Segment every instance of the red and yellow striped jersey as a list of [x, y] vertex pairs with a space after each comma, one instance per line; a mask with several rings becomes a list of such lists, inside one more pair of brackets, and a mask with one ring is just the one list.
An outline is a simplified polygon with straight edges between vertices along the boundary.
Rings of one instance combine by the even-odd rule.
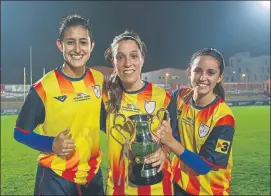
[[20, 115], [23, 116], [30, 116], [25, 121], [17, 126], [25, 130], [32, 131], [36, 128], [40, 135], [56, 137], [59, 133], [63, 131], [69, 126], [71, 135], [76, 147], [74, 153], [64, 158], [51, 153], [43, 153], [42, 151], [38, 157], [40, 164], [51, 169], [60, 176], [70, 181], [80, 184], [85, 184], [91, 180], [95, 175], [99, 168], [101, 160], [100, 141], [100, 114], [101, 108], [103, 76], [100, 72], [88, 68], [85, 73], [81, 78], [73, 79], [66, 76], [61, 72], [60, 68], [57, 68], [47, 74], [41, 79], [33, 85], [35, 92], [28, 96], [34, 96], [30, 100], [38, 100], [34, 104], [36, 108], [42, 108], [40, 112], [32, 108], [24, 108]]
[[177, 109], [176, 113], [178, 122], [178, 133], [180, 137], [181, 143], [185, 148], [200, 155], [207, 163], [213, 167], [213, 169], [205, 175], [199, 175], [186, 165], [175, 155], [172, 162], [172, 168], [174, 175], [174, 179], [182, 189], [190, 194], [197, 195], [229, 195], [230, 191], [230, 187], [232, 164], [232, 143], [235, 124], [234, 117], [231, 110], [221, 98], [217, 96], [215, 100], [205, 107], [199, 107], [194, 104], [192, 96], [193, 96], [193, 90], [189, 88], [185, 88], [174, 92], [172, 96], [174, 96], [176, 101]]
[[[123, 153], [123, 147], [124, 141], [120, 134], [114, 130], [113, 125], [114, 114], [110, 113], [112, 114], [107, 114], [106, 125], [106, 130], [108, 137], [108, 153], [109, 165], [106, 194], [109, 195], [172, 195], [173, 191], [171, 170], [169, 161], [166, 161], [163, 169], [164, 173], [164, 177], [163, 181], [157, 184], [149, 186], [136, 186], [131, 184], [127, 180], [129, 160], [125, 155], [124, 159], [120, 159]], [[144, 87], [138, 91], [134, 92], [123, 92], [122, 97], [121, 105], [119, 113], [123, 114], [127, 117], [131, 115], [138, 114], [155, 114], [161, 108], [167, 108], [170, 101], [170, 94], [163, 89], [150, 83], [146, 82], [145, 83]], [[152, 125], [151, 129], [155, 131], [159, 123], [158, 119]], [[107, 100], [108, 100], [106, 96], [104, 96], [104, 101], [106, 110], [108, 107]]]

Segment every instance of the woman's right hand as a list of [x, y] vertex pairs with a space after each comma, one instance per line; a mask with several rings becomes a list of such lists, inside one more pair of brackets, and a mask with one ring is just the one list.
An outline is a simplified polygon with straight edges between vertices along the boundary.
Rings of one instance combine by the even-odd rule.
[[67, 156], [75, 150], [75, 145], [73, 140], [71, 139], [72, 135], [70, 133], [69, 135], [70, 129], [70, 127], [67, 127], [67, 129], [59, 133], [59, 134], [54, 140], [52, 148], [53, 152], [59, 156]]

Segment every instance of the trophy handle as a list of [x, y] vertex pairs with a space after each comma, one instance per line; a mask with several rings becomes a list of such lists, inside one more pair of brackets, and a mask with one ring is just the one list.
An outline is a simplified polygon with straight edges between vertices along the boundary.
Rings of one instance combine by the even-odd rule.
[[166, 120], [168, 121], [170, 117], [170, 115], [168, 111], [164, 108], [161, 108], [157, 111], [156, 116], [158, 120], [160, 120], [160, 124], [162, 122], [163, 118], [162, 119], [159, 119], [159, 113], [163, 111], [166, 113]]
[[116, 124], [116, 120], [119, 116], [120, 117], [123, 119], [123, 123], [127, 122], [126, 121], [126, 119], [125, 115], [121, 114], [116, 114], [113, 121], [113, 127], [111, 129], [111, 135], [119, 142], [114, 136], [113, 133], [113, 128], [114, 128], [118, 131], [119, 135], [120, 133], [121, 135], [125, 141], [129, 138], [126, 138], [123, 133], [121, 133], [121, 130], [123, 126], [118, 124]]
[[[166, 120], [169, 120], [170, 116], [169, 112], [164, 108], [160, 108], [157, 112], [156, 115], [154, 115], [151, 121], [152, 123], [153, 119], [153, 118], [157, 118], [159, 121], [160, 124], [162, 122], [164, 117], [163, 116], [160, 120], [159, 116], [160, 112], [163, 112], [163, 110], [166, 114]], [[150, 130], [153, 135], [156, 136], [156, 134], [152, 129]]]
[[[129, 143], [134, 137], [135, 131], [127, 132], [130, 134], [130, 138], [125, 136], [122, 132], [124, 124], [128, 121], [134, 126], [134, 124], [131, 120], [126, 118], [125, 115], [121, 114], [117, 114], [114, 118], [113, 122], [113, 126], [110, 130], [111, 134], [115, 139], [117, 142], [121, 144], [121, 143], [118, 139], [114, 137], [113, 133], [113, 129], [114, 127], [121, 136], [122, 136], [125, 141], [125, 143]], [[119, 116], [120, 117], [123, 119], [123, 125], [116, 124], [116, 120]]]
[[[122, 117], [123, 121], [124, 124], [126, 122], [126, 118], [125, 115], [121, 114], [116, 114], [113, 121], [113, 127], [115, 127], [118, 132], [121, 132], [122, 126], [121, 125], [117, 125], [116, 123], [116, 119], [119, 117]], [[123, 135], [122, 132], [121, 134]]]

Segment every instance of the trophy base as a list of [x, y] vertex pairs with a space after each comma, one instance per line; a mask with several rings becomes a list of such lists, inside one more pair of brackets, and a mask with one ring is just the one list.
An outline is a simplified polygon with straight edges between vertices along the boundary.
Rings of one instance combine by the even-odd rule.
[[143, 164], [139, 163], [132, 162], [132, 172], [129, 176], [129, 181], [133, 184], [139, 186], [144, 186], [156, 184], [162, 181], [164, 176], [163, 170], [162, 172], [161, 170], [158, 174], [157, 171], [159, 167], [152, 167], [151, 164], [145, 164], [144, 166], [144, 170], [142, 170]]

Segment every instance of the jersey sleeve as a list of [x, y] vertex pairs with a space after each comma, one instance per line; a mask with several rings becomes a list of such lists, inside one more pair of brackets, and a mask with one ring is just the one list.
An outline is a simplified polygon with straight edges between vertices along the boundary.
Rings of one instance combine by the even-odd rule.
[[210, 165], [216, 168], [220, 168], [225, 169], [227, 166], [229, 158], [229, 156], [231, 152], [232, 145], [235, 128], [234, 130], [235, 124], [234, 119], [232, 115], [226, 115], [218, 120], [212, 131], [205, 142], [202, 146], [200, 150], [199, 155]]
[[43, 123], [45, 118], [45, 108], [43, 103], [40, 97], [34, 88], [32, 87], [29, 92], [25, 101], [20, 112], [16, 122], [16, 127], [20, 129], [24, 132], [28, 133], [33, 131], [37, 126], [38, 125]]
[[34, 88], [31, 88], [16, 122], [16, 125], [14, 129], [14, 136], [15, 140], [32, 148], [39, 151], [48, 153], [52, 153], [53, 151], [52, 147], [54, 141], [54, 137], [40, 135], [38, 134], [33, 131], [37, 126], [38, 125], [43, 123], [45, 119], [45, 108], [43, 103], [41, 99]]

